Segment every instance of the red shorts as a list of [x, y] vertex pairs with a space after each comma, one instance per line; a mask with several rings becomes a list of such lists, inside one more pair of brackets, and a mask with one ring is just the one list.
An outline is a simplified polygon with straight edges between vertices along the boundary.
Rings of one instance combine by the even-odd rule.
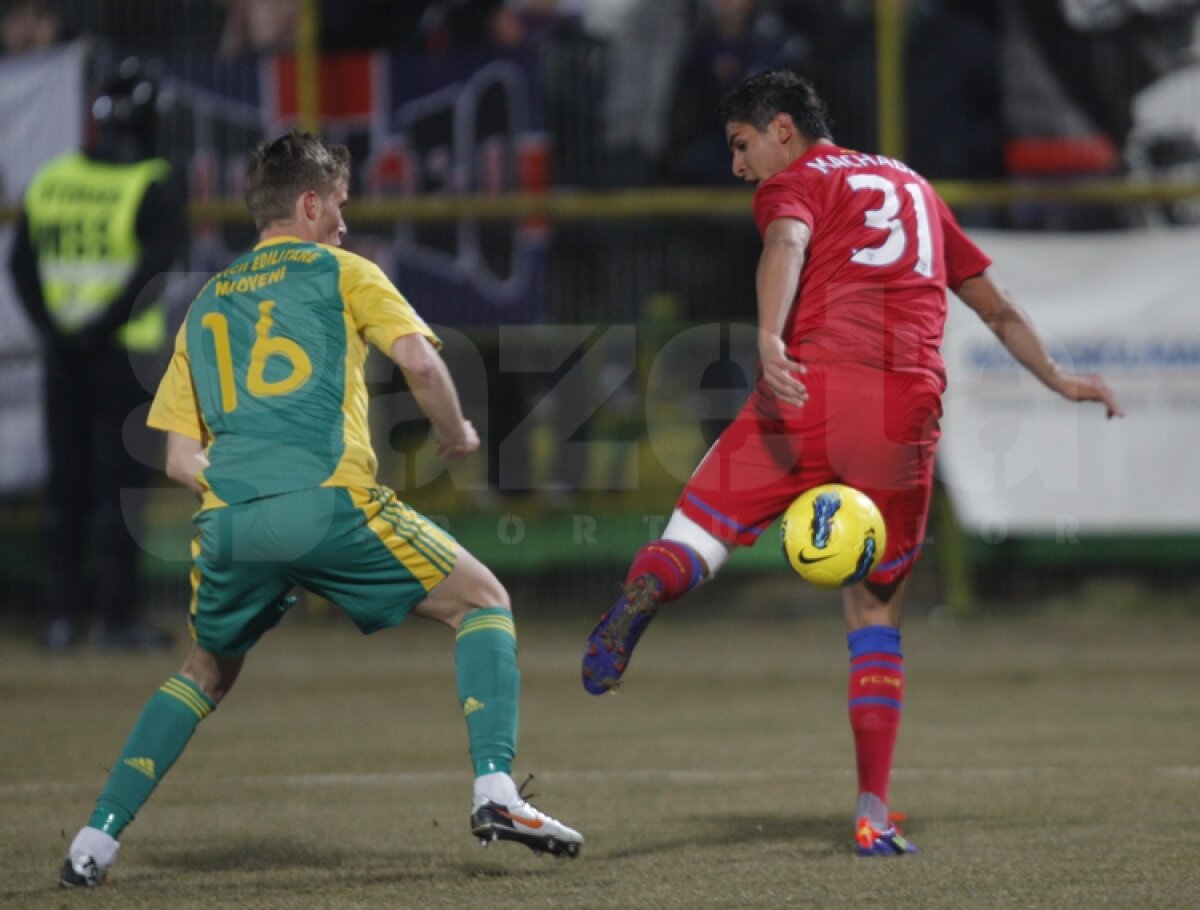
[[824, 483], [841, 482], [868, 494], [881, 511], [887, 528], [887, 544], [880, 566], [868, 579], [883, 584], [903, 578], [911, 571], [924, 540], [942, 410], [940, 381], [924, 374], [892, 373], [859, 365], [809, 363], [803, 380], [810, 396], [802, 409], [781, 404], [761, 383], [697, 468], [681, 494], [678, 506], [690, 519], [727, 544], [748, 547], [805, 490]]

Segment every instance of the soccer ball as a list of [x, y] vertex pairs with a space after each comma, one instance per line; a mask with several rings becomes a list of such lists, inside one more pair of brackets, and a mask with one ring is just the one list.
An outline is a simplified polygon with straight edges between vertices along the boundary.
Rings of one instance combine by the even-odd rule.
[[814, 585], [825, 588], [843, 587], [863, 580], [879, 563], [886, 547], [886, 528], [880, 511], [867, 495], [851, 487], [840, 484], [825, 484], [808, 490], [795, 499], [784, 513], [781, 530], [782, 549], [789, 564], [797, 574]]

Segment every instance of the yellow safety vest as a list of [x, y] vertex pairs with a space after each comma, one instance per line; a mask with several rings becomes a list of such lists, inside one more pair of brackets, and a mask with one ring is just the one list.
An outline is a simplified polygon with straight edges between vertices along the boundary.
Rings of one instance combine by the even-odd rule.
[[[138, 264], [142, 249], [136, 234], [136, 217], [149, 184], [167, 178], [170, 164], [160, 158], [134, 164], [116, 164], [94, 161], [75, 151], [52, 160], [39, 171], [28, 188], [24, 202], [33, 244], [38, 256], [38, 268], [49, 317], [64, 334], [77, 332], [99, 319], [124, 288]], [[131, 350], [154, 351], [161, 347], [165, 338], [165, 315], [160, 301], [154, 301], [118, 331], [118, 340]]]

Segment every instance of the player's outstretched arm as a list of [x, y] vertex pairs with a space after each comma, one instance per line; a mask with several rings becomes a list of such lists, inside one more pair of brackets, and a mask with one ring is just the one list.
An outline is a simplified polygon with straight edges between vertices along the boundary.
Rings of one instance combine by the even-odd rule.
[[447, 461], [457, 461], [474, 452], [479, 446], [479, 437], [472, 423], [464, 418], [456, 387], [441, 356], [424, 335], [416, 333], [400, 337], [393, 342], [389, 352], [392, 359], [401, 369], [420, 408], [432, 424], [438, 456]]
[[962, 282], [957, 294], [986, 324], [1015, 359], [1045, 385], [1071, 401], [1095, 401], [1105, 404], [1107, 418], [1124, 417], [1124, 411], [1116, 401], [1114, 394], [1102, 377], [1095, 373], [1077, 374], [1063, 371], [1050, 355], [1044, 343], [1031, 322], [1008, 292], [994, 281], [988, 271]]

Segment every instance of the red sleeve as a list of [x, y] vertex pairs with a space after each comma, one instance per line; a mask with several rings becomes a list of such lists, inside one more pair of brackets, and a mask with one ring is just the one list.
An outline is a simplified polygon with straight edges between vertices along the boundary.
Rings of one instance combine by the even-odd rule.
[[964, 281], [981, 274], [992, 264], [992, 260], [967, 236], [946, 204], [939, 196], [938, 203], [939, 215], [943, 229], [944, 243], [944, 256], [948, 288], [956, 292]]
[[814, 229], [813, 214], [801, 187], [794, 181], [772, 178], [761, 184], [755, 194], [753, 204], [753, 213], [760, 235], [764, 234], [768, 225], [773, 221], [780, 218], [788, 218], [801, 221]]

